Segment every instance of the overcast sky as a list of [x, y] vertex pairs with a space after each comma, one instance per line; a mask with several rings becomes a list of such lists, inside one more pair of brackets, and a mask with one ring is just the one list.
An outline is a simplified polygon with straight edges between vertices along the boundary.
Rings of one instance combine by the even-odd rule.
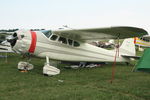
[[87, 28], [100, 27], [121, 26], [133, 26], [143, 28], [149, 32], [150, 34], [150, 0], [0, 0], [0, 29], [17, 28], [21, 28], [28, 29], [35, 28], [56, 29], [62, 27], [62, 25], [68, 25], [69, 27], [76, 28]]

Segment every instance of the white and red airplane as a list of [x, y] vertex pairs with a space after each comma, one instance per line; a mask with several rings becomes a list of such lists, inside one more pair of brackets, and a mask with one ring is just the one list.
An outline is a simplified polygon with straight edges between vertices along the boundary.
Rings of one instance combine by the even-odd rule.
[[[32, 55], [43, 58], [46, 58], [46, 63], [43, 68], [43, 74], [52, 75], [56, 75], [60, 73], [60, 70], [54, 66], [50, 66], [49, 59], [72, 62], [114, 62], [114, 59], [116, 51], [114, 50], [108, 50], [88, 44], [89, 41], [94, 41], [102, 39], [121, 39], [135, 37], [140, 37], [144, 35], [148, 34], [144, 29], [133, 27], [109, 27], [107, 28], [100, 28], [82, 29], [70, 30], [72, 29], [66, 30], [45, 30], [37, 31], [23, 30], [19, 30], [13, 33], [11, 36], [7, 37], [7, 41], [11, 44], [12, 50], [17, 53], [25, 55]], [[120, 45], [119, 56], [116, 57], [116, 62], [129, 62], [129, 58], [135, 56], [135, 49], [134, 40], [132, 39], [125, 39], [121, 46]]]

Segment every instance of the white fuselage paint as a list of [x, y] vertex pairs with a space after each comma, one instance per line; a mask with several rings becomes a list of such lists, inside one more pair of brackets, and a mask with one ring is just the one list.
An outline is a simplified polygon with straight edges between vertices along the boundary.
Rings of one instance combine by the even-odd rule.
[[[51, 59], [59, 60], [64, 61], [72, 61], [79, 62], [83, 61], [88, 62], [114, 62], [115, 56], [116, 51], [114, 50], [108, 50], [98, 47], [92, 45], [87, 43], [81, 43], [80, 41], [80, 45], [79, 47], [75, 47], [65, 44], [61, 43], [57, 41], [53, 41], [48, 38], [40, 32], [36, 32], [37, 38], [35, 52], [32, 54], [38, 57], [46, 58], [44, 57], [48, 56]], [[25, 32], [27, 33], [20, 33], [25, 35], [25, 37], [21, 40], [17, 40], [17, 42], [15, 46], [14, 45], [13, 50], [19, 53], [26, 53], [30, 47], [31, 43], [31, 36], [30, 32]], [[121, 56], [120, 57], [121, 53], [120, 53], [116, 60], [118, 62], [128, 62], [129, 60], [130, 59], [126, 59]]]

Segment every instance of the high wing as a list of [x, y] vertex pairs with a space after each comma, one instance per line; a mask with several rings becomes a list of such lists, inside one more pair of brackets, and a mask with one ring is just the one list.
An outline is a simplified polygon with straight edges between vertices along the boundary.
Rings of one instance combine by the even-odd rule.
[[138, 56], [134, 56], [124, 55], [120, 55], [123, 57], [127, 58], [140, 59], [142, 57]]
[[134, 37], [138, 37], [148, 34], [147, 31], [144, 30], [144, 29], [133, 27], [127, 27], [122, 26], [120, 27], [116, 27], [100, 28], [94, 28], [84, 29], [80, 29], [64, 30], [57, 30], [51, 31], [55, 34], [57, 34], [64, 37], [79, 41], [87, 42], [88, 41], [94, 41], [104, 39], [115, 39], [119, 38], [121, 39]]

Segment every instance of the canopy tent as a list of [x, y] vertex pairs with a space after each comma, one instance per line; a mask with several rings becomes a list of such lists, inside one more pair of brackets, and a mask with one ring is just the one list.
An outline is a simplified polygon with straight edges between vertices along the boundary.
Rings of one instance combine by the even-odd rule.
[[145, 49], [145, 50], [143, 55], [138, 62], [135, 67], [135, 70], [142, 71], [150, 72], [150, 48], [149, 48]]

